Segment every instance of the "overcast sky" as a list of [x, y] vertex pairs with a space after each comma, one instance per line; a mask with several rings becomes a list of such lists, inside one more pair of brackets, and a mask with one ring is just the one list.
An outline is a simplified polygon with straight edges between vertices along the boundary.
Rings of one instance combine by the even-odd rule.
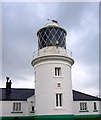
[[31, 63], [33, 56], [33, 52], [37, 50], [38, 46], [37, 42], [37, 38], [36, 34], [38, 30], [42, 27], [48, 22], [47, 19], [56, 19], [59, 23], [59, 25], [63, 27], [68, 33], [67, 40], [67, 49], [71, 50], [73, 54], [73, 57], [75, 61], [75, 63], [72, 67], [72, 77], [73, 89], [90, 94], [94, 95], [98, 95], [99, 93], [99, 3], [81, 3], [75, 2], [69, 3], [71, 2], [61, 3], [28, 3], [22, 2], [18, 3], [12, 3], [8, 2], [10, 3], [2, 3], [2, 58], [2, 84], [0, 87], [5, 87], [5, 82], [6, 82], [5, 78], [6, 76], [10, 76], [12, 81], [12, 87], [15, 88], [34, 88], [34, 71], [32, 65], [31, 67]]

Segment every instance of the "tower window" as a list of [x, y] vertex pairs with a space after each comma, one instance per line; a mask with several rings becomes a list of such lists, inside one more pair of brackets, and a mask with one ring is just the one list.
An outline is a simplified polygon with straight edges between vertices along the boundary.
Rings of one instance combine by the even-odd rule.
[[62, 93], [57, 93], [56, 96], [56, 107], [62, 107]]
[[55, 70], [55, 76], [61, 76], [61, 67], [56, 67]]

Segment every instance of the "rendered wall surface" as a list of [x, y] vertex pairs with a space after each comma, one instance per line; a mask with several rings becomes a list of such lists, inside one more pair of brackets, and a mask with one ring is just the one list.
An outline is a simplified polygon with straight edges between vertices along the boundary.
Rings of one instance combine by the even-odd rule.
[[[33, 107], [34, 102], [31, 101], [34, 101], [34, 96], [33, 96], [26, 101], [0, 101], [0, 105], [2, 105], [2, 110], [0, 111], [2, 111], [0, 115], [1, 116], [29, 116], [27, 115], [31, 116], [35, 114], [31, 111], [32, 109], [32, 105]], [[17, 112], [14, 112], [13, 109], [13, 103], [15, 102], [20, 102], [21, 104], [21, 111]]]
[[[73, 108], [74, 112], [74, 115], [92, 115], [90, 114], [94, 115], [99, 114], [99, 101], [73, 101], [74, 110]], [[80, 102], [86, 102], [87, 104], [87, 111], [83, 112], [84, 111], [80, 111]], [[96, 102], [97, 108], [98, 111], [94, 111], [94, 102]]]
[[[73, 102], [72, 95], [72, 91], [71, 74], [71, 67], [68, 63], [61, 60], [58, 60], [58, 57], [57, 60], [53, 60], [40, 62], [40, 63], [35, 66], [35, 76], [36, 80], [35, 85], [36, 91], [35, 89], [36, 98], [35, 96], [36, 105], [35, 103], [36, 111], [36, 115], [41, 114], [39, 115], [59, 114], [73, 114], [72, 104]], [[56, 108], [55, 103], [55, 97], [56, 93], [62, 93], [63, 95], [63, 104], [62, 108]], [[62, 76], [57, 77], [54, 75], [55, 67], [61, 67]], [[57, 88], [56, 85], [59, 81], [61, 84], [61, 88]]]

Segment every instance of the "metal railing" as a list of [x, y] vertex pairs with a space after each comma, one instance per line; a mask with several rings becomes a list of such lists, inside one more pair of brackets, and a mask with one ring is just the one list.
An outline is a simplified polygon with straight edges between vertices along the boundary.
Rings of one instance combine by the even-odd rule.
[[55, 53], [48, 53], [46, 49], [45, 51], [38, 50], [33, 53], [33, 58], [36, 58], [40, 56], [51, 55], [55, 55], [53, 54], [57, 55], [55, 54], [60, 55], [61, 55], [65, 56], [64, 55], [68, 57], [72, 57], [72, 52], [70, 50], [66, 49], [65, 54], [63, 51], [63, 55], [62, 53], [60, 49], [60, 52], [59, 50], [54, 52]]

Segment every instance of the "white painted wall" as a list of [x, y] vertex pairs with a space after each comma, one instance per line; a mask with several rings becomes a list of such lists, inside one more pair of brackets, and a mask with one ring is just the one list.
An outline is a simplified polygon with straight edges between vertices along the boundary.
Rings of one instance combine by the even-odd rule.
[[[73, 107], [74, 105], [73, 109], [74, 107], [73, 111], [74, 109], [74, 114], [77, 115], [81, 115], [94, 114], [99, 114], [99, 101], [73, 101]], [[80, 110], [80, 102], [87, 102], [87, 108], [89, 109], [86, 109], [90, 112], [79, 112]], [[96, 102], [98, 112], [93, 112], [94, 108], [94, 102]]]
[[[2, 113], [0, 113], [0, 116], [25, 116], [29, 115], [30, 116], [34, 115], [34, 113], [29, 113], [31, 112], [31, 108], [34, 103], [33, 100], [34, 102], [34, 96], [30, 97], [27, 101], [0, 101], [0, 107], [2, 104]], [[10, 113], [13, 112], [13, 103], [15, 102], [21, 102], [21, 112], [24, 112], [22, 113]], [[31, 101], [32, 101], [32, 102], [31, 103]]]
[[101, 115], [101, 100], [99, 103], [99, 112]]
[[[2, 101], [2, 116], [21, 116], [26, 115], [27, 112], [26, 111], [27, 106], [26, 105], [26, 101]], [[13, 112], [13, 102], [21, 102], [21, 112], [24, 112], [22, 113], [10, 113]], [[1, 101], [0, 100], [0, 102], [1, 102]]]
[[0, 101], [0, 116], [2, 116], [2, 101]]
[[[5, 116], [24, 116], [28, 115], [29, 111], [29, 103], [26, 101], [3, 101], [1, 102], [0, 100], [0, 104], [2, 104], [2, 114], [0, 115]], [[10, 113], [13, 112], [13, 102], [21, 102], [21, 112], [24, 112], [22, 113]]]
[[[16, 101], [0, 101], [0, 106], [2, 106], [1, 113], [0, 111], [0, 116], [33, 116], [34, 114], [35, 113], [31, 113], [30, 114], [32, 105], [35, 105], [35, 97], [33, 96], [27, 99], [29, 100], [26, 101], [17, 101], [22, 103], [22, 112], [24, 113], [11, 113], [13, 110], [13, 102], [18, 102]], [[73, 111], [75, 115], [85, 115], [89, 114], [87, 115], [91, 114], [89, 115], [94, 114], [101, 114], [101, 102], [99, 101], [73, 101], [73, 110], [75, 111]], [[48, 105], [49, 106], [51, 111], [54, 111], [53, 115], [54, 113], [55, 115], [58, 110], [58, 114], [61, 114], [61, 112], [65, 114], [66, 110], [66, 106], [69, 110], [70, 109], [68, 104], [67, 103], [65, 104], [64, 104], [62, 109], [57, 109], [56, 107]], [[80, 102], [87, 102], [87, 105], [89, 112], [79, 112], [80, 110]], [[93, 109], [94, 105], [93, 106], [94, 102], [98, 103], [97, 104], [97, 108], [98, 112], [93, 112], [94, 108]], [[43, 108], [45, 104], [46, 103], [43, 103]], [[47, 102], [46, 100], [43, 102]], [[53, 80], [57, 81], [54, 79], [53, 79]], [[43, 101], [41, 100], [40, 100], [41, 102]], [[65, 103], [66, 101], [68, 102], [66, 99]], [[61, 89], [60, 92], [62, 91]], [[61, 79], [62, 81], [62, 78]], [[54, 103], [54, 100], [53, 101]]]
[[[71, 65], [67, 62], [60, 60], [59, 61], [57, 56], [57, 60], [43, 61], [36, 65], [35, 64], [35, 69], [36, 77], [35, 75], [36, 80], [35, 87], [36, 90], [35, 91], [36, 96], [35, 100], [36, 105], [35, 103], [36, 110], [35, 114], [53, 114], [73, 114], [72, 104], [73, 104], [72, 90], [71, 73]], [[58, 93], [63, 93], [63, 107], [61, 109], [57, 109], [55, 106], [55, 94]], [[55, 67], [61, 67], [62, 69], [62, 76], [60, 77], [55, 77], [54, 75]], [[61, 81], [62, 87], [58, 89], [56, 87], [56, 83]]]
[[27, 103], [28, 109], [28, 115], [34, 115], [34, 113], [32, 113], [32, 106], [35, 106], [35, 96], [34, 95], [32, 96], [31, 97], [27, 99], [27, 101], [28, 105]]

